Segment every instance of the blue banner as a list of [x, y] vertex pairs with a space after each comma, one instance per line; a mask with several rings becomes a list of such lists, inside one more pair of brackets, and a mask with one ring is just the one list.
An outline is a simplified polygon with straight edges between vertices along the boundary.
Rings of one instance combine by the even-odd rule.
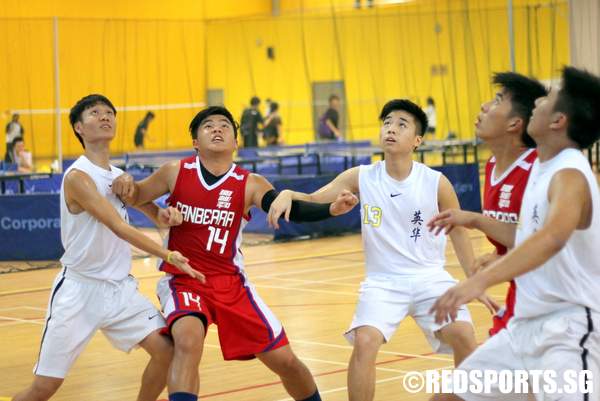
[[0, 260], [55, 260], [60, 258], [64, 252], [60, 239], [60, 227], [59, 194], [36, 195], [9, 195], [0, 197]]

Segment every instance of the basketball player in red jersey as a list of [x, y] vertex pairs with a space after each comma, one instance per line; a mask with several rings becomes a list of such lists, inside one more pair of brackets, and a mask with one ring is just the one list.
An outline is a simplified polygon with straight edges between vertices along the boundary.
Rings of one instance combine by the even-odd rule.
[[[242, 255], [240, 251], [242, 230], [249, 219], [249, 210], [253, 205], [267, 211], [277, 195], [270, 183], [260, 175], [253, 174], [233, 164], [233, 155], [236, 148], [237, 126], [229, 111], [222, 107], [210, 107], [197, 114], [189, 125], [197, 155], [166, 164], [145, 180], [135, 184], [129, 175], [113, 181], [113, 190], [134, 205], [145, 204], [168, 192], [171, 194], [167, 202], [181, 211], [184, 221], [181, 225], [170, 229], [168, 247], [186, 254], [192, 267], [206, 275], [206, 284], [194, 279], [188, 279], [168, 263], [162, 263], [161, 268], [166, 274], [158, 285], [157, 292], [168, 323], [168, 331], [173, 336], [175, 350], [168, 377], [169, 401], [196, 401], [199, 387], [198, 367], [200, 362], [207, 327], [212, 323], [217, 324], [222, 353], [226, 360], [243, 360], [257, 358], [280, 377], [287, 392], [296, 400], [316, 401], [321, 399], [312, 375], [307, 368], [292, 352], [282, 325], [258, 295], [244, 272]], [[341, 194], [332, 204], [296, 203], [291, 218], [297, 221], [315, 221], [350, 211], [359, 200], [348, 192]]]
[[[493, 99], [483, 104], [476, 123], [476, 134], [491, 150], [492, 156], [486, 163], [483, 209], [483, 214], [507, 223], [517, 224], [521, 207], [521, 203], [532, 165], [537, 157], [534, 140], [527, 134], [526, 130], [536, 99], [546, 95], [546, 89], [538, 81], [513, 72], [504, 72], [493, 75], [493, 83], [500, 88]], [[488, 331], [491, 336], [504, 328], [514, 313], [516, 286], [512, 279], [506, 297], [506, 306], [493, 317], [493, 327]], [[479, 258], [478, 263], [485, 265], [507, 252], [506, 246], [488, 237], [489, 241], [496, 247], [495, 252]]]

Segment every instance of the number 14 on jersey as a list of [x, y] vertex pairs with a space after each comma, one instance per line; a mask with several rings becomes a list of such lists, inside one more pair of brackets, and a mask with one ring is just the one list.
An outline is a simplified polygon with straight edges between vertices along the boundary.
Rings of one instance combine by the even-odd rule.
[[219, 253], [222, 254], [224, 253], [227, 242], [229, 231], [223, 229], [224, 233], [222, 236], [222, 232], [221, 228], [217, 228], [212, 226], [207, 226], [210, 232], [208, 241], [206, 247], [206, 251], [211, 251], [213, 244], [219, 244], [220, 248]]

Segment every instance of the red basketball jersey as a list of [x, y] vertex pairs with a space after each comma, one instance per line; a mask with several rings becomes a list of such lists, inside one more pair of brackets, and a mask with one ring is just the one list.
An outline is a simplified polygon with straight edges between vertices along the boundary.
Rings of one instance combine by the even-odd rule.
[[[496, 162], [494, 156], [487, 162], [486, 166], [483, 213], [500, 221], [516, 224], [518, 223], [522, 200], [533, 163], [537, 157], [536, 149], [528, 149], [497, 179], [493, 178]], [[493, 325], [489, 332], [491, 337], [507, 326], [508, 322], [514, 314], [514, 309], [516, 301], [516, 286], [514, 280], [510, 282], [505, 301], [505, 310], [501, 311], [493, 317]], [[498, 254], [503, 256], [507, 251], [506, 247], [488, 237], [489, 241], [495, 246]]]
[[[494, 157], [490, 158], [486, 165], [483, 210], [483, 214], [494, 218], [499, 221], [516, 224], [518, 223], [522, 200], [529, 176], [533, 163], [537, 157], [537, 153], [535, 149], [528, 149], [497, 179], [494, 178], [494, 173], [496, 162]], [[498, 254], [502, 255], [507, 252], [507, 248], [488, 237], [488, 239], [496, 248]]]
[[[189, 259], [189, 264], [195, 269], [207, 276], [239, 274], [243, 269], [243, 258], [239, 248], [242, 241], [242, 230], [250, 218], [244, 214], [245, 204], [245, 189], [249, 172], [233, 164], [230, 170], [218, 181], [212, 185], [207, 184], [201, 174], [199, 159], [195, 156], [180, 160], [180, 167], [174, 190], [167, 200], [168, 204], [180, 210], [183, 215], [183, 224], [171, 227], [169, 232], [168, 249], [179, 251]], [[184, 274], [177, 268], [164, 261], [161, 265], [161, 270], [175, 275]]]

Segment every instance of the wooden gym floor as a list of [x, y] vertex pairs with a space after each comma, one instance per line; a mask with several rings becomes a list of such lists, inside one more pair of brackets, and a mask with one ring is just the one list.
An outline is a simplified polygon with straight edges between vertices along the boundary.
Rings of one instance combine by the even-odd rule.
[[[283, 243], [270, 243], [244, 247], [246, 271], [265, 301], [283, 323], [293, 348], [298, 356], [306, 363], [315, 377], [324, 400], [335, 401], [347, 400], [346, 377], [351, 348], [342, 336], [353, 316], [359, 283], [364, 277], [364, 259], [360, 234], [339, 237]], [[38, 353], [50, 287], [58, 268], [8, 273], [0, 276], [0, 401], [29, 385]], [[65, 382], [53, 399], [57, 401], [102, 400], [135, 400], [141, 375], [147, 361], [147, 355], [140, 349], [128, 355], [113, 349], [103, 335], [98, 333], [75, 364]], [[201, 379], [200, 400], [231, 401], [280, 401], [289, 399], [277, 377], [256, 361], [224, 362], [220, 353], [215, 326], [209, 329], [200, 370]], [[409, 394], [403, 389], [402, 378], [407, 371], [453, 367], [451, 355], [433, 354], [421, 331], [411, 319], [406, 319], [388, 345], [383, 346], [377, 360], [376, 401], [427, 400], [428, 394]], [[161, 273], [155, 270], [155, 258], [136, 258], [134, 262], [133, 274], [139, 279], [141, 291], [156, 303], [155, 284]], [[491, 320], [490, 314], [480, 303], [469, 304], [478, 342], [485, 341]], [[462, 280], [464, 276], [449, 241], [447, 253], [447, 268], [453, 276]], [[479, 233], [471, 231], [476, 256], [490, 251], [491, 247]], [[502, 303], [507, 285], [490, 289], [489, 294]]]

